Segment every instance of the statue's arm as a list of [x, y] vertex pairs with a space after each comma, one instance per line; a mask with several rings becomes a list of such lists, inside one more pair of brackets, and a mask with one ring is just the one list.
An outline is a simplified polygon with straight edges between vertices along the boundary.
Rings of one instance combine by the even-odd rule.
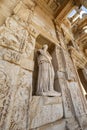
[[38, 52], [39, 55], [42, 55], [46, 57], [51, 64], [51, 62], [52, 58], [50, 54], [47, 52], [47, 54], [41, 49], [39, 49]]
[[38, 52], [38, 54], [40, 54], [44, 55], [44, 53], [42, 49], [40, 49], [36, 52]]

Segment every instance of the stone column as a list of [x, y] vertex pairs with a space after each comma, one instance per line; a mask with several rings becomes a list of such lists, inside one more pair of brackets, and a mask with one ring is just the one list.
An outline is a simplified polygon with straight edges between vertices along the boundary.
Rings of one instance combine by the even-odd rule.
[[[85, 119], [86, 120], [87, 120], [86, 117], [86, 109], [83, 99], [79, 85], [78, 77], [77, 76], [74, 65], [71, 59], [69, 54], [66, 49], [62, 49], [61, 47], [56, 47], [55, 52], [56, 56], [57, 66], [58, 66], [56, 70], [56, 77], [58, 77], [58, 81], [57, 81], [60, 86], [62, 94], [63, 99], [64, 111], [64, 115], [67, 120], [67, 127], [71, 130], [72, 128], [72, 123], [73, 125], [73, 129], [79, 129], [79, 126], [83, 128], [85, 127], [86, 123]], [[57, 85], [56, 86], [57, 88]]]

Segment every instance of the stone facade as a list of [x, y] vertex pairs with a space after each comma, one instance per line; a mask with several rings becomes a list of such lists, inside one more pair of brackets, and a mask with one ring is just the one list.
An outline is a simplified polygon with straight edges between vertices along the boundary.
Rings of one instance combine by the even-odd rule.
[[[74, 37], [70, 27], [70, 23], [65, 19], [62, 18], [65, 17], [67, 12], [74, 7], [73, 0], [67, 1], [63, 3], [50, 0], [42, 0], [42, 4], [39, 0], [21, 0], [23, 1], [17, 0], [13, 0], [12, 4], [9, 0], [7, 6], [9, 10], [6, 16], [0, 15], [3, 18], [0, 23], [1, 24], [0, 29], [0, 130], [87, 130], [87, 107], [86, 100], [83, 94], [81, 83], [78, 73], [77, 68], [83, 68], [85, 74], [87, 63], [86, 57], [81, 54], [79, 55], [80, 50], [76, 50], [75, 46], [68, 48], [67, 41], [68, 43], [70, 39], [74, 45], [75, 44]], [[37, 50], [43, 48], [41, 47], [46, 44], [48, 45], [48, 50], [52, 58], [52, 63], [54, 70], [55, 77], [54, 78], [54, 91], [62, 94], [59, 96], [54, 96], [49, 94], [44, 96], [45, 95], [36, 95], [37, 83], [38, 72], [37, 57]], [[6, 8], [6, 2], [1, 4]], [[61, 7], [62, 7], [62, 11], [60, 12]], [[67, 9], [65, 13], [64, 12], [65, 9]], [[59, 12], [59, 16], [55, 16], [58, 14]], [[5, 12], [0, 12], [2, 14]], [[66, 5], [66, 7], [63, 6]]]

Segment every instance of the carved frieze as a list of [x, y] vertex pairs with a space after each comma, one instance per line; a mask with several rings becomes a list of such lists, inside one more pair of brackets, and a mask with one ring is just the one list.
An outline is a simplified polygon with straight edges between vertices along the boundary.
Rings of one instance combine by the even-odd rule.
[[6, 50], [5, 54], [3, 55], [3, 59], [16, 64], [20, 64], [21, 56], [20, 54], [14, 51], [10, 50]]
[[12, 49], [16, 51], [23, 52], [24, 50], [24, 49], [26, 42], [25, 43], [26, 38], [22, 38], [25, 36], [22, 37], [19, 33], [19, 36], [18, 33], [15, 33], [6, 27], [5, 26], [1, 26], [3, 27], [0, 27], [0, 35], [1, 33], [0, 38], [0, 45], [5, 47], [8, 48]]
[[6, 47], [13, 49], [17, 51], [21, 50], [20, 49], [20, 43], [16, 35], [13, 34], [9, 29], [4, 26], [0, 27], [0, 35], [1, 33], [0, 38], [0, 45]]
[[[31, 59], [30, 59], [24, 55], [23, 55], [20, 53], [10, 49], [4, 48], [0, 46], [0, 59], [2, 59], [11, 63], [13, 63], [19, 66], [28, 70], [33, 71], [34, 69], [34, 61]], [[31, 56], [31, 58], [32, 58], [32, 57]], [[26, 63], [26, 64], [25, 65], [25, 63]]]
[[25, 50], [26, 46], [29, 46], [28, 43], [29, 45], [29, 42], [31, 47], [32, 45], [34, 50], [35, 43], [35, 39], [30, 35], [28, 33], [27, 29], [26, 29], [22, 26], [14, 19], [10, 17], [8, 18], [7, 18], [6, 22], [6, 26], [4, 26], [0, 27], [0, 35], [1, 33], [0, 38], [0, 45], [5, 47], [8, 48], [12, 49], [16, 51], [18, 51], [22, 53], [26, 51]]

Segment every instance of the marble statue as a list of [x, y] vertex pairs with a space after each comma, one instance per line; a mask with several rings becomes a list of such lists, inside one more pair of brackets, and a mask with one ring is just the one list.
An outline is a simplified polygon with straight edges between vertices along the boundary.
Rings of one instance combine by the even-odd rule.
[[39, 70], [38, 75], [37, 90], [36, 94], [38, 95], [51, 96], [60, 96], [61, 94], [55, 91], [53, 86], [54, 84], [54, 71], [51, 60], [52, 60], [52, 58], [48, 51], [47, 52], [48, 46], [47, 45], [43, 45], [42, 49], [39, 49], [38, 52], [38, 62]]

